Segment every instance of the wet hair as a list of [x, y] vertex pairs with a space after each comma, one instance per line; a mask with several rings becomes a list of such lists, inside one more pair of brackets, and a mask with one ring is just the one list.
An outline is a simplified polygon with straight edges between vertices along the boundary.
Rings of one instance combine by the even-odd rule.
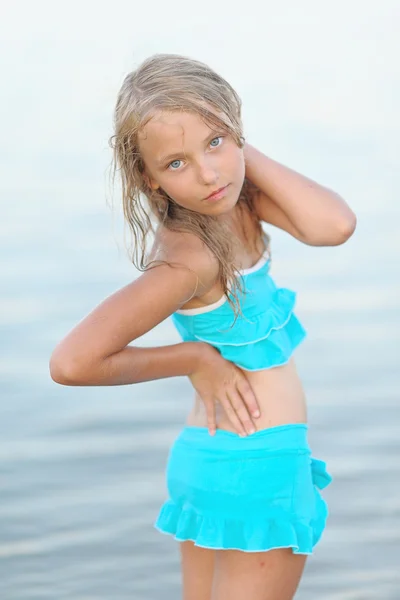
[[[161, 111], [187, 111], [197, 115], [210, 127], [221, 129], [231, 135], [240, 148], [244, 145], [243, 128], [241, 118], [241, 99], [229, 83], [205, 64], [183, 56], [172, 54], [156, 54], [147, 59], [135, 70], [126, 75], [118, 95], [114, 113], [114, 134], [110, 137], [109, 144], [113, 150], [112, 173], [113, 183], [117, 170], [121, 176], [123, 211], [132, 236], [131, 260], [137, 269], [143, 271], [164, 261], [148, 261], [148, 237], [155, 234], [155, 224], [176, 232], [190, 232], [201, 239], [218, 261], [219, 267], [219, 278], [223, 291], [237, 316], [241, 312], [237, 294], [242, 286], [239, 270], [234, 261], [235, 242], [230, 229], [223, 219], [199, 213], [179, 205], [161, 189], [154, 190], [150, 188], [144, 175], [145, 167], [139, 149], [139, 133], [155, 114]], [[251, 241], [253, 247], [261, 233], [261, 227], [253, 209], [254, 186], [245, 178], [237, 204], [238, 210], [246, 212], [254, 223], [255, 236]]]

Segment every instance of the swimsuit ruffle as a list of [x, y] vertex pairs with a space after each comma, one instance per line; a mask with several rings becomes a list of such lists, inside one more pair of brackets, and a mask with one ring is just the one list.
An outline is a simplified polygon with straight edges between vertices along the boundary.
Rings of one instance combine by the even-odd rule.
[[[194, 339], [209, 343], [219, 350], [223, 357], [233, 362], [245, 370], [254, 371], [279, 366], [288, 362], [295, 348], [302, 342], [306, 335], [305, 330], [293, 312], [296, 300], [296, 293], [286, 288], [278, 288], [273, 295], [272, 300], [267, 310], [259, 314], [243, 317], [239, 316], [234, 326], [230, 327], [232, 323], [232, 310], [225, 305], [213, 312], [207, 314], [207, 318], [203, 321], [198, 319], [194, 326]], [[227, 314], [224, 320], [224, 310]]]
[[290, 514], [285, 514], [283, 510], [271, 508], [266, 510], [262, 515], [253, 515], [249, 506], [249, 513], [242, 517], [223, 517], [210, 514], [200, 514], [191, 504], [179, 505], [168, 499], [162, 507], [155, 525], [157, 529], [163, 533], [171, 535], [178, 541], [192, 540], [196, 546], [214, 549], [234, 549], [250, 552], [257, 552], [289, 547], [297, 554], [312, 554], [313, 548], [318, 542], [323, 532], [328, 514], [327, 504], [318, 491], [324, 488], [331, 482], [332, 478], [326, 470], [326, 462], [312, 458], [311, 463], [312, 478], [314, 486], [315, 506], [313, 519], [300, 519]]

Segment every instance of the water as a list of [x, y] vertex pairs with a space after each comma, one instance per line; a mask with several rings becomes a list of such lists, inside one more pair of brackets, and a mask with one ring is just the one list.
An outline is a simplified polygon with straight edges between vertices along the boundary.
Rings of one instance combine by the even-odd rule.
[[[336, 482], [325, 491], [332, 512], [324, 537], [308, 564], [296, 599], [303, 600], [397, 600], [400, 594], [398, 559], [400, 555], [400, 429], [398, 347], [400, 328], [398, 261], [399, 246], [398, 103], [400, 85], [394, 61], [399, 44], [394, 25], [399, 7], [386, 1], [385, 10], [349, 2], [338, 2], [329, 15], [316, 2], [272, 6], [268, 19], [255, 23], [252, 12], [232, 17], [237, 29], [220, 30], [228, 5], [205, 6], [193, 17], [175, 2], [173, 11], [157, 2], [142, 8], [140, 25], [133, 4], [120, 1], [109, 7], [69, 2], [69, 11], [55, 15], [53, 5], [42, 2], [10, 7], [1, 31], [4, 81], [1, 165], [1, 195], [4, 202], [1, 224], [1, 351], [0, 464], [2, 487], [0, 507], [0, 589], [3, 600], [41, 600], [178, 599], [180, 583], [178, 548], [174, 541], [151, 528], [165, 493], [164, 470], [168, 449], [183, 421], [190, 404], [190, 386], [184, 378], [120, 387], [96, 388], [63, 388], [50, 381], [47, 364], [53, 347], [96, 303], [137, 276], [124, 253], [120, 211], [111, 212], [106, 204], [112, 107], [123, 76], [133, 63], [156, 51], [181, 52], [209, 62], [235, 84], [243, 98], [248, 139], [274, 158], [339, 191], [358, 214], [358, 231], [344, 247], [319, 249], [307, 247], [272, 229], [275, 279], [299, 291], [299, 313], [309, 332], [308, 341], [298, 350], [298, 364], [308, 395], [311, 444], [315, 455], [326, 460]], [[140, 340], [140, 344], [170, 344], [179, 340], [168, 320]]]

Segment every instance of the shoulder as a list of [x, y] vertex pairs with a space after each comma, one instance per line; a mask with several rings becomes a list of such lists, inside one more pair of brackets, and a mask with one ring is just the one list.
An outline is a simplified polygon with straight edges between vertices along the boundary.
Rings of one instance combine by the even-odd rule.
[[156, 233], [153, 246], [149, 255], [149, 261], [150, 265], [166, 265], [177, 270], [182, 272], [182, 277], [186, 271], [187, 277], [197, 276], [198, 288], [196, 295], [203, 294], [211, 288], [215, 283], [219, 274], [219, 263], [215, 256], [204, 242], [197, 236], [193, 233], [189, 232], [173, 231], [163, 228], [159, 228]]

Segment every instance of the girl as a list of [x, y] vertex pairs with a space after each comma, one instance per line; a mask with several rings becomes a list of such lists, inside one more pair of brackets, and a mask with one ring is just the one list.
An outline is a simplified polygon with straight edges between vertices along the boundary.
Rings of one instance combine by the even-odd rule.
[[[175, 376], [188, 376], [194, 388], [194, 404], [181, 431], [171, 448], [167, 468], [168, 497], [154, 526], [180, 541], [184, 600], [288, 600], [294, 597], [305, 563], [326, 526], [327, 506], [319, 491], [332, 481], [323, 461], [312, 458], [307, 439], [308, 426], [304, 393], [291, 355], [306, 333], [294, 313], [295, 292], [277, 287], [271, 278], [269, 239], [262, 231], [261, 221], [275, 225], [309, 246], [338, 245], [348, 240], [355, 228], [355, 216], [339, 195], [268, 158], [243, 140], [240, 97], [222, 77], [200, 62], [176, 55], [155, 55], [124, 79], [115, 108], [114, 166], [121, 174], [124, 213], [135, 240], [134, 264], [143, 272], [140, 277], [102, 302], [58, 344], [50, 360], [51, 378], [63, 385], [122, 385]], [[144, 348], [128, 345], [171, 315], [183, 342], [163, 347]], [[149, 235], [153, 236], [151, 247], [145, 246]]]

